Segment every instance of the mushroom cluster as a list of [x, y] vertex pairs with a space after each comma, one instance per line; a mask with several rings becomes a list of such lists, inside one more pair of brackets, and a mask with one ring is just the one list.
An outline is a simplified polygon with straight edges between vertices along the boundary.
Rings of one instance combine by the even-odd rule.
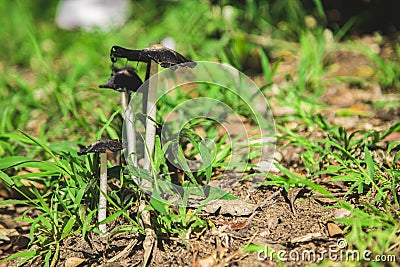
[[143, 91], [143, 112], [145, 115], [145, 150], [143, 169], [150, 171], [151, 158], [153, 153], [156, 131], [155, 119], [156, 115], [155, 105], [157, 95], [156, 91], [157, 87], [157, 79], [149, 79], [158, 73], [158, 65], [165, 68], [169, 68], [174, 71], [179, 67], [186, 67], [193, 68], [197, 65], [195, 62], [186, 58], [179, 53], [160, 44], [156, 44], [140, 50], [129, 49], [118, 46], [112, 46], [110, 53], [110, 57], [112, 64], [112, 72], [111, 76], [107, 82], [98, 87], [112, 89], [122, 93], [121, 101], [125, 116], [124, 120], [126, 124], [126, 144], [123, 145], [120, 141], [114, 140], [101, 140], [81, 149], [79, 155], [90, 153], [100, 153], [100, 185], [99, 208], [98, 218], [100, 231], [106, 233], [106, 225], [101, 223], [106, 217], [107, 171], [107, 166], [106, 149], [115, 152], [125, 148], [130, 158], [126, 160], [134, 165], [134, 167], [138, 167], [138, 163], [136, 149], [136, 135], [133, 122], [133, 116], [131, 108], [129, 105], [131, 94], [136, 92], [144, 83], [132, 67], [125, 67], [121, 69], [115, 68], [114, 64], [119, 58], [123, 58], [129, 61], [144, 62], [147, 66], [145, 81], [149, 81]]

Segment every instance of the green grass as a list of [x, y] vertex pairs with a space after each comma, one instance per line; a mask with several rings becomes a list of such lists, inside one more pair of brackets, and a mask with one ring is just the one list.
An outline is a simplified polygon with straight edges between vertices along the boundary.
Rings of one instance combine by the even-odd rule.
[[[399, 141], [389, 141], [383, 149], [383, 156], [375, 153], [385, 137], [400, 130], [399, 122], [384, 130], [352, 130], [330, 124], [319, 112], [327, 106], [318, 99], [330, 82], [348, 82], [340, 77], [329, 78], [329, 58], [333, 52], [346, 48], [364, 55], [373, 62], [374, 77], [367, 81], [359, 80], [360, 84], [376, 84], [387, 90], [398, 92], [400, 85], [400, 45], [395, 45], [395, 58], [383, 59], [364, 46], [338, 40], [344, 38], [348, 25], [329, 36], [324, 26], [326, 19], [319, 1], [315, 1], [316, 7], [311, 14], [304, 10], [299, 1], [287, 0], [260, 4], [250, 1], [239, 5], [213, 6], [207, 1], [185, 1], [181, 3], [162, 2], [156, 9], [151, 1], [133, 4], [134, 15], [124, 28], [111, 32], [68, 32], [57, 29], [53, 23], [55, 3], [43, 5], [23, 2], [1, 2], [0, 9], [2, 30], [0, 36], [3, 47], [0, 57], [0, 161], [0, 179], [6, 188], [20, 193], [20, 199], [7, 199], [0, 203], [31, 206], [38, 211], [36, 217], [24, 216], [20, 218], [31, 225], [30, 246], [37, 249], [19, 252], [8, 259], [21, 258], [26, 262], [42, 256], [47, 266], [54, 266], [58, 258], [61, 241], [78, 234], [84, 237], [90, 232], [97, 233], [98, 160], [96, 156], [77, 156], [78, 144], [87, 144], [103, 138], [117, 139], [121, 137], [123, 118], [119, 105], [121, 96], [113, 91], [96, 88], [108, 79], [110, 72], [109, 50], [112, 45], [140, 48], [158, 42], [166, 36], [172, 36], [178, 44], [177, 50], [194, 59], [226, 62], [247, 73], [262, 74], [265, 82], [263, 92], [271, 95], [273, 81], [280, 63], [284, 60], [270, 56], [277, 51], [290, 51], [299, 59], [297, 71], [293, 77], [288, 75], [285, 83], [274, 96], [279, 106], [292, 108], [291, 114], [276, 118], [278, 139], [287, 146], [301, 147], [301, 173], [294, 172], [289, 166], [279, 165], [280, 175], [269, 174], [264, 184], [285, 187], [306, 187], [331, 197], [327, 187], [316, 182], [321, 175], [330, 175], [333, 181], [341, 181], [349, 187], [346, 197], [339, 201], [339, 206], [349, 210], [353, 216], [337, 220], [345, 225], [346, 239], [352, 247], [362, 250], [369, 249], [375, 254], [392, 253], [400, 242], [399, 229], [400, 202], [399, 198], [400, 160]], [[184, 184], [188, 187], [210, 180], [215, 171], [224, 169], [232, 148], [218, 134], [218, 129], [213, 121], [199, 120], [188, 123], [185, 127], [185, 138], [180, 140], [179, 158], [181, 166], [185, 165], [184, 158], [200, 157], [211, 164], [196, 173], [184, 171]], [[114, 234], [129, 231], [145, 234], [140, 222], [140, 214], [130, 212], [144, 197], [122, 168], [109, 164], [109, 169], [120, 182], [108, 195], [109, 211], [105, 224], [118, 219], [124, 223], [113, 230]], [[207, 227], [207, 221], [183, 206], [176, 209], [154, 197], [149, 200], [147, 208], [154, 214], [154, 228], [158, 235], [179, 235], [184, 241], [185, 233]], [[157, 138], [152, 168], [161, 177], [159, 186], [166, 190], [174, 178], [166, 161], [168, 144], [162, 146]], [[248, 117], [250, 113], [233, 95], [225, 94], [217, 86], [199, 85], [197, 95], [219, 98], [229, 104], [236, 105], [241, 115]], [[157, 118], [159, 123], [170, 109], [191, 97], [191, 92], [177, 90], [174, 96], [165, 97]], [[215, 154], [208, 154], [207, 145], [195, 131], [195, 127], [202, 127], [208, 138], [215, 142]], [[263, 46], [250, 40], [255, 36], [260, 37], [271, 36], [271, 42]], [[375, 109], [399, 108], [395, 101], [389, 108], [386, 103], [374, 102]], [[321, 133], [322, 138], [309, 138], [302, 129]], [[144, 177], [151, 175], [140, 169], [133, 169]], [[144, 74], [145, 66], [138, 64], [139, 73]], [[27, 185], [23, 180], [37, 183], [42, 186]], [[310, 19], [315, 18], [319, 24], [311, 25]], [[259, 156], [250, 152], [249, 158]]]

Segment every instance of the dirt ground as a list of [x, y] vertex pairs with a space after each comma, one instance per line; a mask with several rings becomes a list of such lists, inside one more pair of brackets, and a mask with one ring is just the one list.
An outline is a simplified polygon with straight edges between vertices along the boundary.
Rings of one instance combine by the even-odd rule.
[[[337, 240], [342, 235], [337, 233], [331, 238], [326, 224], [332, 219], [346, 212], [336, 209], [326, 209], [327, 203], [322, 200], [307, 197], [307, 192], [301, 193], [302, 197], [298, 198], [295, 202], [293, 211], [287, 197], [282, 189], [265, 187], [249, 195], [249, 200], [261, 205], [252, 215], [239, 217], [219, 215], [204, 215], [212, 226], [209, 230], [190, 234], [189, 239], [185, 241], [175, 237], [159, 237], [157, 246], [152, 255], [150, 266], [265, 266], [266, 262], [258, 260], [255, 253], [242, 253], [239, 249], [250, 243], [257, 244], [278, 250], [283, 249], [313, 249], [322, 250], [336, 244]], [[84, 259], [87, 266], [100, 266], [100, 262], [108, 266], [136, 266], [141, 264], [143, 253], [141, 245], [143, 238], [130, 234], [125, 234], [118, 236], [112, 236], [106, 241], [99, 240], [98, 236], [93, 236], [85, 240], [78, 238], [67, 241], [61, 252], [60, 258], [61, 262], [73, 257]], [[122, 251], [133, 242], [133, 246], [127, 253]], [[239, 185], [238, 192], [243, 192], [243, 185]], [[267, 260], [268, 264], [276, 265], [273, 260]]]
[[[235, 187], [231, 193], [255, 205], [256, 209], [246, 216], [234, 216], [227, 214], [210, 214], [203, 211], [200, 216], [208, 221], [209, 227], [203, 231], [189, 233], [186, 240], [175, 236], [159, 236], [148, 266], [194, 266], [198, 267], [217, 266], [279, 266], [278, 260], [268, 257], [281, 251], [287, 256], [294, 251], [300, 254], [305, 251], [314, 251], [318, 253], [333, 247], [337, 247], [343, 236], [344, 225], [332, 222], [336, 218], [350, 216], [346, 210], [328, 207], [336, 204], [330, 199], [325, 198], [306, 188], [286, 190], [272, 186], [264, 186], [257, 189], [250, 188], [248, 182], [244, 181]], [[351, 84], [330, 84], [321, 100], [330, 106], [321, 112], [331, 123], [346, 127], [350, 130], [363, 129], [373, 129], [380, 130], [387, 129], [400, 117], [400, 109], [373, 108], [371, 100], [399, 100], [399, 93], [387, 92], [376, 86], [368, 86], [364, 88], [358, 88]], [[90, 233], [85, 240], [78, 236], [65, 240], [60, 249], [60, 256], [57, 266], [141, 266], [143, 258], [143, 236], [130, 233], [101, 238]], [[29, 226], [22, 221], [12, 220], [24, 213], [34, 216], [36, 212], [28, 208], [9, 205], [0, 207], [0, 260], [27, 247], [29, 240]], [[365, 67], [370, 64], [367, 59], [359, 55], [344, 52], [334, 56], [338, 67], [335, 75], [345, 75], [365, 71]], [[298, 174], [304, 173], [304, 167], [299, 156], [299, 147], [287, 146], [283, 149], [279, 149], [282, 144], [278, 145], [279, 163]], [[339, 198], [344, 197], [349, 187], [343, 183], [331, 182], [329, 177], [319, 177], [317, 182]], [[251, 243], [269, 247], [268, 253], [246, 253], [240, 249]], [[293, 70], [292, 62], [288, 60], [287, 65], [284, 61], [280, 66], [281, 78], [278, 74], [274, 82], [278, 84], [283, 81], [284, 74]], [[310, 257], [309, 260], [285, 261], [286, 266], [304, 266], [318, 261]], [[310, 138], [323, 138], [323, 132], [311, 132], [307, 128], [301, 134]], [[282, 108], [275, 108], [272, 102], [272, 108], [276, 117], [292, 111]], [[0, 201], [14, 196], [0, 186]], [[350, 195], [344, 199], [355, 205], [359, 202]], [[392, 140], [400, 140], [400, 134], [396, 133], [388, 137]], [[349, 116], [337, 116], [344, 109], [351, 112]], [[0, 267], [13, 266], [13, 263], [3, 263]], [[37, 262], [34, 266], [41, 266], [42, 262]]]

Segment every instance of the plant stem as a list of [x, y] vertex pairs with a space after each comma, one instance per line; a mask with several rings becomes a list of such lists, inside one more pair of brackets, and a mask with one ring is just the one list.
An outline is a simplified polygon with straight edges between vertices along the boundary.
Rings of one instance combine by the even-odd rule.
[[[107, 200], [106, 196], [107, 192], [107, 156], [105, 152], [104, 153], [100, 153], [100, 184], [99, 197], [98, 218], [98, 222], [100, 222], [106, 219], [106, 214]], [[106, 233], [107, 232], [106, 225], [107, 224], [99, 224], [99, 230], [104, 233]]]

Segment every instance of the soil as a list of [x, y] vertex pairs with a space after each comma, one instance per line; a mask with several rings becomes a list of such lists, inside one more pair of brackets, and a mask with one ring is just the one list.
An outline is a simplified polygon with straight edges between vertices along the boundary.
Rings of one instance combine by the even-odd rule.
[[[235, 187], [231, 193], [244, 200], [255, 204], [257, 208], [252, 212], [244, 216], [234, 216], [227, 214], [211, 214], [203, 212], [199, 215], [208, 222], [208, 227], [200, 232], [193, 232], [186, 234], [186, 238], [177, 236], [158, 236], [156, 245], [152, 252], [148, 266], [279, 266], [278, 260], [268, 257], [281, 251], [287, 257], [296, 251], [300, 254], [312, 250], [320, 253], [333, 247], [337, 248], [338, 243], [345, 234], [344, 225], [332, 222], [336, 218], [350, 215], [344, 210], [330, 207], [336, 204], [330, 199], [324, 198], [307, 188], [293, 188], [287, 192], [281, 188], [273, 186], [263, 186], [256, 189], [250, 187], [246, 180]], [[332, 123], [345, 127], [351, 131], [361, 129], [371, 129], [382, 130], [387, 129], [400, 117], [400, 109], [376, 108], [371, 105], [371, 100], [399, 100], [399, 93], [383, 92], [379, 87], [372, 85], [357, 89], [351, 83], [330, 84], [325, 93], [320, 99], [330, 107], [320, 112]], [[89, 233], [84, 239], [79, 235], [64, 241], [60, 248], [60, 254], [57, 266], [142, 266], [144, 236], [134, 233], [114, 234], [107, 237]], [[35, 215], [35, 211], [29, 208], [12, 205], [8, 205], [0, 207], [0, 260], [27, 247], [29, 240], [29, 225], [22, 221], [12, 220], [25, 214]], [[347, 75], [363, 71], [362, 67], [368, 65], [368, 59], [346, 52], [334, 55], [335, 64], [339, 67], [336, 75]], [[285, 146], [281, 143], [277, 145], [280, 164], [301, 176], [306, 172], [299, 156], [300, 148], [292, 146]], [[328, 190], [338, 196], [357, 205], [357, 200], [351, 201], [352, 196], [343, 197], [349, 188], [345, 184], [331, 182], [329, 178], [321, 176], [316, 181]], [[268, 247], [267, 255], [263, 252], [258, 253], [242, 252], [242, 248], [250, 243]], [[298, 133], [309, 138], [324, 138], [323, 133], [301, 127]], [[284, 263], [289, 266], [304, 266], [318, 261], [311, 258], [294, 261], [289, 260]], [[287, 115], [292, 110], [272, 105], [275, 116]], [[1, 200], [16, 197], [0, 187]], [[279, 76], [279, 71], [273, 83], [279, 84], [284, 82], [284, 75]], [[291, 72], [283, 61], [280, 68], [281, 73]], [[399, 132], [386, 137], [391, 140], [400, 140]], [[374, 151], [375, 159], [382, 161], [379, 151]], [[339, 116], [343, 110], [349, 111], [346, 116]], [[44, 262], [36, 262], [33, 266], [42, 266]], [[13, 266], [13, 261], [0, 266]], [[271, 170], [278, 175], [282, 175], [276, 170]], [[290, 69], [296, 68], [295, 63]], [[121, 221], [114, 224], [125, 223]]]
[[[199, 233], [192, 233], [187, 240], [174, 237], [160, 236], [153, 252], [149, 266], [255, 266], [276, 265], [273, 259], [269, 259], [265, 262], [258, 259], [256, 253], [241, 253], [241, 248], [250, 243], [268, 247], [276, 251], [307, 250], [315, 250], [320, 251], [336, 244], [338, 238], [342, 237], [341, 232], [331, 236], [326, 224], [346, 212], [339, 209], [328, 209], [327, 206], [334, 204], [328, 199], [321, 199], [309, 197], [313, 194], [304, 190], [298, 193], [292, 207], [287, 193], [280, 188], [269, 186], [259, 188], [256, 190], [250, 189], [245, 182], [237, 185], [232, 193], [237, 196], [247, 195], [246, 201], [257, 204], [258, 208], [250, 216], [235, 216], [216, 214], [212, 215], [208, 214], [200, 215], [210, 223], [210, 228]], [[105, 236], [90, 234], [84, 239], [79, 235], [64, 242], [61, 246], [58, 266], [78, 266], [76, 265], [67, 265], [74, 261], [84, 260], [79, 266], [140, 266], [143, 259], [143, 236], [131, 232], [117, 235]], [[17, 251], [25, 247], [29, 241], [27, 224], [19, 227], [20, 238], [12, 241], [9, 248], [2, 246], [5, 252]], [[34, 263], [34, 266], [42, 266], [43, 262], [39, 261]], [[6, 215], [3, 208], [1, 216], [2, 220]], [[292, 263], [298, 266], [301, 262], [297, 261]], [[123, 250], [130, 246], [132, 247], [127, 251]]]

